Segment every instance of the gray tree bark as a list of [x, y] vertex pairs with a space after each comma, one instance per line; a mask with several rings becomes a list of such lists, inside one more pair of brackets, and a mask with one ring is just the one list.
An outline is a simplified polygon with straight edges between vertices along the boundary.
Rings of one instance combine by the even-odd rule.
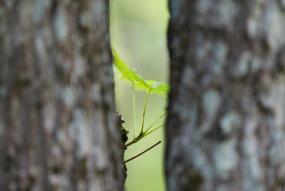
[[0, 191], [88, 191], [124, 191], [123, 163], [120, 130], [117, 123], [118, 119], [115, 110], [112, 65], [109, 30], [109, 0], [84, 0], [80, 1], [68, 0], [61, 1], [55, 0], [0, 0], [0, 160]]
[[170, 72], [171, 91], [169, 99], [167, 127], [166, 132], [166, 161], [167, 191], [193, 191], [197, 190], [212, 191], [285, 191], [285, 37], [285, 1], [277, 0], [170, 0], [169, 2], [171, 19], [168, 34], [170, 57], [171, 61]]

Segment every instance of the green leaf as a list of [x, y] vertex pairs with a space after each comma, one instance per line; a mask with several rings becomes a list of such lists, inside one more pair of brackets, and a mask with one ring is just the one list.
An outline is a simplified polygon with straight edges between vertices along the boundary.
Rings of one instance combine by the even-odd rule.
[[152, 89], [151, 91], [154, 93], [161, 95], [166, 95], [168, 93], [169, 89], [169, 85], [167, 83], [150, 80], [147, 80], [146, 82], [150, 87], [151, 85]]
[[123, 78], [127, 80], [133, 85], [136, 90], [142, 90], [147, 92], [154, 93], [161, 95], [165, 95], [167, 94], [169, 89], [169, 85], [165, 83], [151, 80], [146, 80], [142, 77], [135, 71], [129, 68], [120, 57], [118, 53], [116, 52], [114, 48], [113, 47], [112, 51], [114, 59], [114, 64], [119, 71], [123, 77]]
[[113, 49], [113, 53], [114, 61], [115, 61], [114, 63], [116, 67], [125, 79], [132, 83], [135, 87], [149, 91], [151, 88], [139, 74], [129, 68], [119, 56], [117, 52]]

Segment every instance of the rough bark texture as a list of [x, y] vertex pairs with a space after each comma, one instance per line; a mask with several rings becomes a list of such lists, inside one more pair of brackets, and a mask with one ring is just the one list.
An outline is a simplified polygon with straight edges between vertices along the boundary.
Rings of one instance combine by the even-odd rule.
[[123, 167], [120, 130], [117, 126], [117, 117], [115, 111], [112, 65], [112, 59], [109, 44], [109, 2], [104, 0], [0, 0], [0, 154], [0, 191], [7, 191], [21, 190], [32, 191], [120, 191], [124, 190], [122, 173]]
[[277, 0], [170, 0], [170, 5], [169, 47], [171, 59], [171, 88], [168, 111], [166, 155], [166, 165], [167, 187], [168, 191], [193, 191], [197, 190], [210, 191], [285, 191], [285, 37], [285, 1]]

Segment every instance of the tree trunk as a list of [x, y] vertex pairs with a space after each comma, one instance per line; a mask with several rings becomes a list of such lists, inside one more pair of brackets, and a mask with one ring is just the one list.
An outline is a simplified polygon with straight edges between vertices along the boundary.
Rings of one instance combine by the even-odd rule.
[[171, 61], [171, 89], [168, 110], [166, 158], [166, 165], [167, 187], [168, 191], [193, 191], [197, 190], [210, 191], [281, 191], [285, 190], [285, 66], [285, 3], [281, 0], [235, 0], [170, 0], [170, 12], [171, 16], [168, 36]]
[[66, 0], [62, 1], [52, 0], [26, 0], [12, 1], [0, 0], [0, 142], [0, 191], [7, 191], [25, 190], [34, 191], [120, 191], [124, 190], [122, 151], [120, 129], [117, 125], [117, 118], [115, 110], [112, 65], [112, 59], [110, 50], [109, 23], [109, 2], [105, 0], [86, 0], [82, 1]]

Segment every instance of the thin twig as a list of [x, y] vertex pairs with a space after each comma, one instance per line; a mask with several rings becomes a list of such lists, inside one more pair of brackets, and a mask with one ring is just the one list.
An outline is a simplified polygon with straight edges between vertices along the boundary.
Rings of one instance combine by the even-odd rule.
[[126, 148], [135, 143], [142, 139], [144, 136], [144, 135], [145, 134], [141, 133], [131, 141], [128, 143], [127, 142], [125, 146]]
[[149, 91], [146, 96], [144, 106], [142, 120], [142, 124], [140, 133], [145, 131], [144, 130], [145, 117], [147, 106], [149, 97], [151, 92]]
[[133, 116], [134, 130], [134, 136], [133, 136], [135, 139], [136, 135], [136, 127], [137, 129], [136, 125], [137, 127], [136, 117], [136, 113], [135, 98], [134, 86], [133, 84], [132, 91], [132, 111], [133, 109], [132, 113], [133, 111]]
[[138, 157], [147, 152], [153, 148], [161, 143], [161, 141], [159, 141], [147, 149], [140, 153], [128, 159], [124, 162], [125, 164], [130, 161]]
[[147, 131], [152, 128], [156, 123], [157, 125], [157, 121], [158, 123], [162, 118], [166, 116], [166, 112], [164, 113], [160, 116], [159, 117], [159, 118], [150, 125], [148, 127], [146, 130]]

